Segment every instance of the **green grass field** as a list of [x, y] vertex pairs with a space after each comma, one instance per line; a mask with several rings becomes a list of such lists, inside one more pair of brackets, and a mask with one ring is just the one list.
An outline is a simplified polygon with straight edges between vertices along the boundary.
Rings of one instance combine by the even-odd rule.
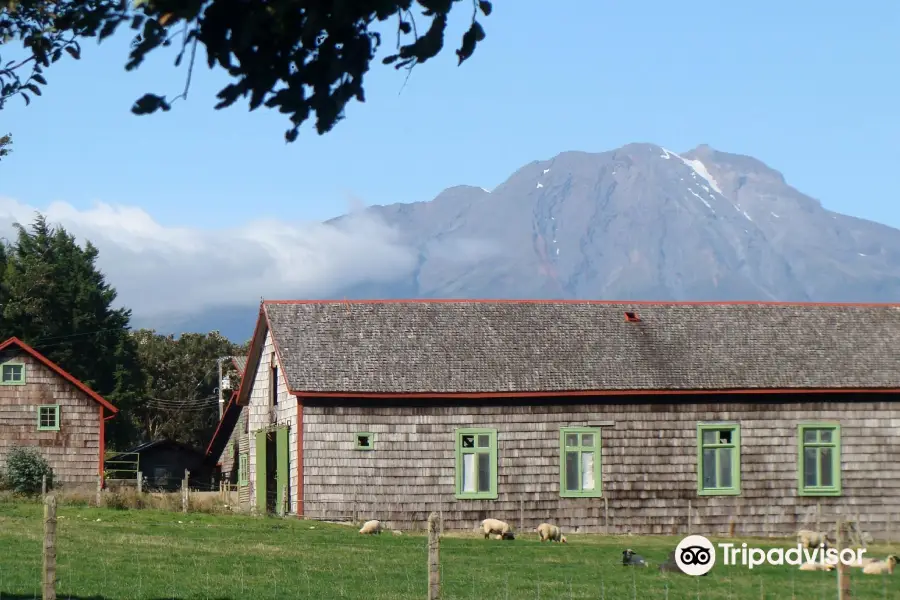
[[[310, 599], [421, 600], [426, 597], [427, 567], [426, 537], [422, 534], [361, 536], [349, 527], [307, 521], [130, 510], [95, 509], [62, 505], [58, 512], [58, 599], [89, 599]], [[513, 541], [488, 541], [472, 536], [445, 536], [441, 542], [442, 589], [445, 600], [518, 599], [693, 599], [720, 600], [794, 598], [801, 600], [836, 599], [836, 574], [800, 571], [792, 566], [747, 568], [717, 565], [707, 577], [692, 578], [678, 574], [660, 574], [656, 568], [638, 569], [621, 567], [621, 551], [629, 546], [656, 564], [678, 543], [678, 538], [621, 537], [571, 534], [568, 545], [537, 543], [536, 535], [526, 534]], [[42, 508], [39, 504], [1, 503], [0, 508], [0, 600], [40, 598]], [[894, 576], [865, 576], [857, 568], [851, 572], [853, 599], [900, 599], [900, 571]], [[882, 546], [869, 548], [870, 556], [885, 557], [891, 549]], [[771, 546], [771, 541], [757, 541], [752, 545]]]

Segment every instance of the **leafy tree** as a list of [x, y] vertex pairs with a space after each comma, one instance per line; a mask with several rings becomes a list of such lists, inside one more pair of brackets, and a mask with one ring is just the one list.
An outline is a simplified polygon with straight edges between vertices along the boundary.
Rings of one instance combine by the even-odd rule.
[[[138, 330], [134, 335], [141, 363], [146, 375], [143, 397], [133, 408], [135, 419], [140, 425], [140, 434], [144, 440], [170, 439], [204, 449], [211, 438], [219, 419], [217, 394], [218, 378], [217, 359], [240, 354], [240, 348], [216, 332], [205, 334], [183, 334], [178, 338], [158, 334], [151, 330]], [[225, 361], [223, 366], [234, 382], [232, 361]]]
[[9, 155], [12, 151], [11, 147], [12, 145], [12, 139], [11, 134], [7, 134], [0, 137], [0, 159], [1, 159]]
[[109, 422], [108, 440], [114, 447], [126, 444], [133, 435], [132, 423], [128, 420], [129, 409], [142, 389], [143, 374], [138, 361], [137, 346], [129, 331], [130, 311], [124, 308], [112, 309], [117, 294], [94, 264], [99, 251], [88, 241], [82, 249], [65, 229], [50, 227], [42, 215], [38, 215], [29, 230], [16, 223], [17, 238], [5, 251], [5, 267], [0, 288], [0, 317], [0, 339], [16, 336], [22, 339], [116, 405], [124, 413]]
[[8, 454], [4, 484], [13, 491], [20, 494], [33, 495], [41, 492], [44, 476], [46, 476], [48, 488], [53, 484], [53, 471], [49, 464], [36, 448], [28, 447], [12, 447]]
[[[177, 38], [180, 49], [174, 64], [179, 67], [186, 52], [190, 52], [184, 91], [171, 100], [156, 94], [146, 94], [131, 108], [136, 115], [169, 110], [173, 101], [187, 96], [198, 45], [205, 47], [208, 67], [221, 66], [233, 80], [218, 93], [217, 110], [231, 105], [241, 97], [249, 97], [250, 111], [264, 105], [289, 115], [291, 126], [284, 135], [289, 143], [297, 138], [299, 127], [315, 112], [317, 133], [327, 133], [341, 118], [349, 100], [364, 101], [363, 78], [381, 43], [381, 35], [373, 30], [377, 23], [391, 20], [397, 27], [396, 51], [381, 62], [409, 69], [438, 55], [443, 48], [448, 17], [456, 0], [250, 0], [137, 0], [133, 6], [126, 0], [0, 0], [7, 5], [0, 13], [0, 50], [11, 40], [21, 40], [30, 55], [19, 61], [0, 60], [0, 109], [5, 99], [20, 94], [28, 104], [31, 94], [41, 96], [40, 86], [45, 85], [44, 70], [67, 53], [78, 60], [80, 53], [79, 39], [98, 37], [101, 42], [127, 21], [136, 33], [125, 69], [137, 69], [151, 50], [171, 45]], [[486, 0], [471, 0], [472, 20], [456, 53], [460, 64], [470, 57], [485, 33], [476, 16], [491, 14], [492, 4]], [[415, 21], [414, 7], [431, 20], [427, 28]]]

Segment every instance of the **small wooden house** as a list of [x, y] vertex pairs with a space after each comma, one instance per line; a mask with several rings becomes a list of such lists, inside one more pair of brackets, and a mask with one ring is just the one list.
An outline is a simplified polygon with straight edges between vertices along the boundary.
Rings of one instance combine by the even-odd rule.
[[818, 512], [867, 515], [869, 532], [883, 531], [896, 508], [900, 476], [900, 306], [766, 303], [702, 303], [424, 300], [420, 301], [263, 301], [236, 403], [249, 412], [250, 447], [240, 457], [247, 465], [246, 487], [257, 511], [287, 511], [310, 518], [376, 518], [401, 529], [421, 528], [431, 510], [442, 511], [446, 528], [468, 529], [489, 516], [529, 529], [548, 519], [568, 531], [650, 534], [723, 533], [734, 520], [741, 535], [789, 534]]
[[186, 469], [190, 473], [189, 486], [207, 491], [213, 489], [213, 470], [205, 463], [206, 454], [188, 445], [169, 440], [157, 440], [144, 443], [124, 451], [116, 456], [116, 460], [111, 460], [106, 464], [109, 472], [115, 471], [123, 461], [123, 457], [137, 465], [137, 469], [141, 472], [143, 480], [143, 490], [174, 491], [181, 488]]
[[11, 338], [0, 344], [0, 469], [5, 469], [8, 452], [12, 447], [25, 446], [37, 448], [53, 469], [55, 487], [96, 486], [98, 476], [103, 476], [105, 440], [105, 423], [118, 412], [117, 408], [59, 366], [19, 339]]

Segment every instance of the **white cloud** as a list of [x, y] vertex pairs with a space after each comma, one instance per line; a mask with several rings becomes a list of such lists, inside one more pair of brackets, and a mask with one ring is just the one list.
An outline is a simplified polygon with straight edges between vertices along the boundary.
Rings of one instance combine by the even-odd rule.
[[218, 231], [162, 226], [141, 208], [101, 203], [82, 211], [64, 203], [54, 203], [43, 210], [0, 196], [0, 236], [12, 239], [13, 221], [28, 226], [39, 211], [51, 224], [64, 226], [82, 244], [89, 239], [99, 250], [98, 265], [119, 294], [119, 301], [141, 317], [174, 312], [190, 315], [214, 306], [256, 305], [260, 298], [296, 298], [328, 296], [347, 286], [367, 282], [388, 282], [410, 275], [417, 266], [418, 251], [402, 241], [400, 233], [372, 214], [356, 211], [333, 224], [316, 223], [296, 224], [267, 221], [252, 222], [238, 228]]

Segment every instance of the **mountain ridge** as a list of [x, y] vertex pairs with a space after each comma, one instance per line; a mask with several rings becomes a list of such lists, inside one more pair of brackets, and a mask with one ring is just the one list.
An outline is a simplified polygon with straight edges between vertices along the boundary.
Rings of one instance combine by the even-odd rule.
[[[783, 174], [757, 158], [720, 151], [704, 143], [680, 153], [652, 143], [633, 143], [603, 152], [568, 151], [523, 165], [492, 190], [465, 184], [448, 187], [429, 201], [369, 206], [362, 213], [380, 219], [396, 233], [398, 243], [416, 257], [411, 272], [388, 282], [362, 282], [349, 288], [335, 290], [331, 297], [366, 298], [465, 298], [649, 300], [884, 302], [900, 297], [900, 229], [831, 211], [789, 184]], [[240, 330], [249, 336], [258, 307], [216, 309], [168, 327], [205, 328], [216, 313], [226, 336], [238, 314], [247, 315]], [[337, 227], [352, 213], [326, 222]]]

